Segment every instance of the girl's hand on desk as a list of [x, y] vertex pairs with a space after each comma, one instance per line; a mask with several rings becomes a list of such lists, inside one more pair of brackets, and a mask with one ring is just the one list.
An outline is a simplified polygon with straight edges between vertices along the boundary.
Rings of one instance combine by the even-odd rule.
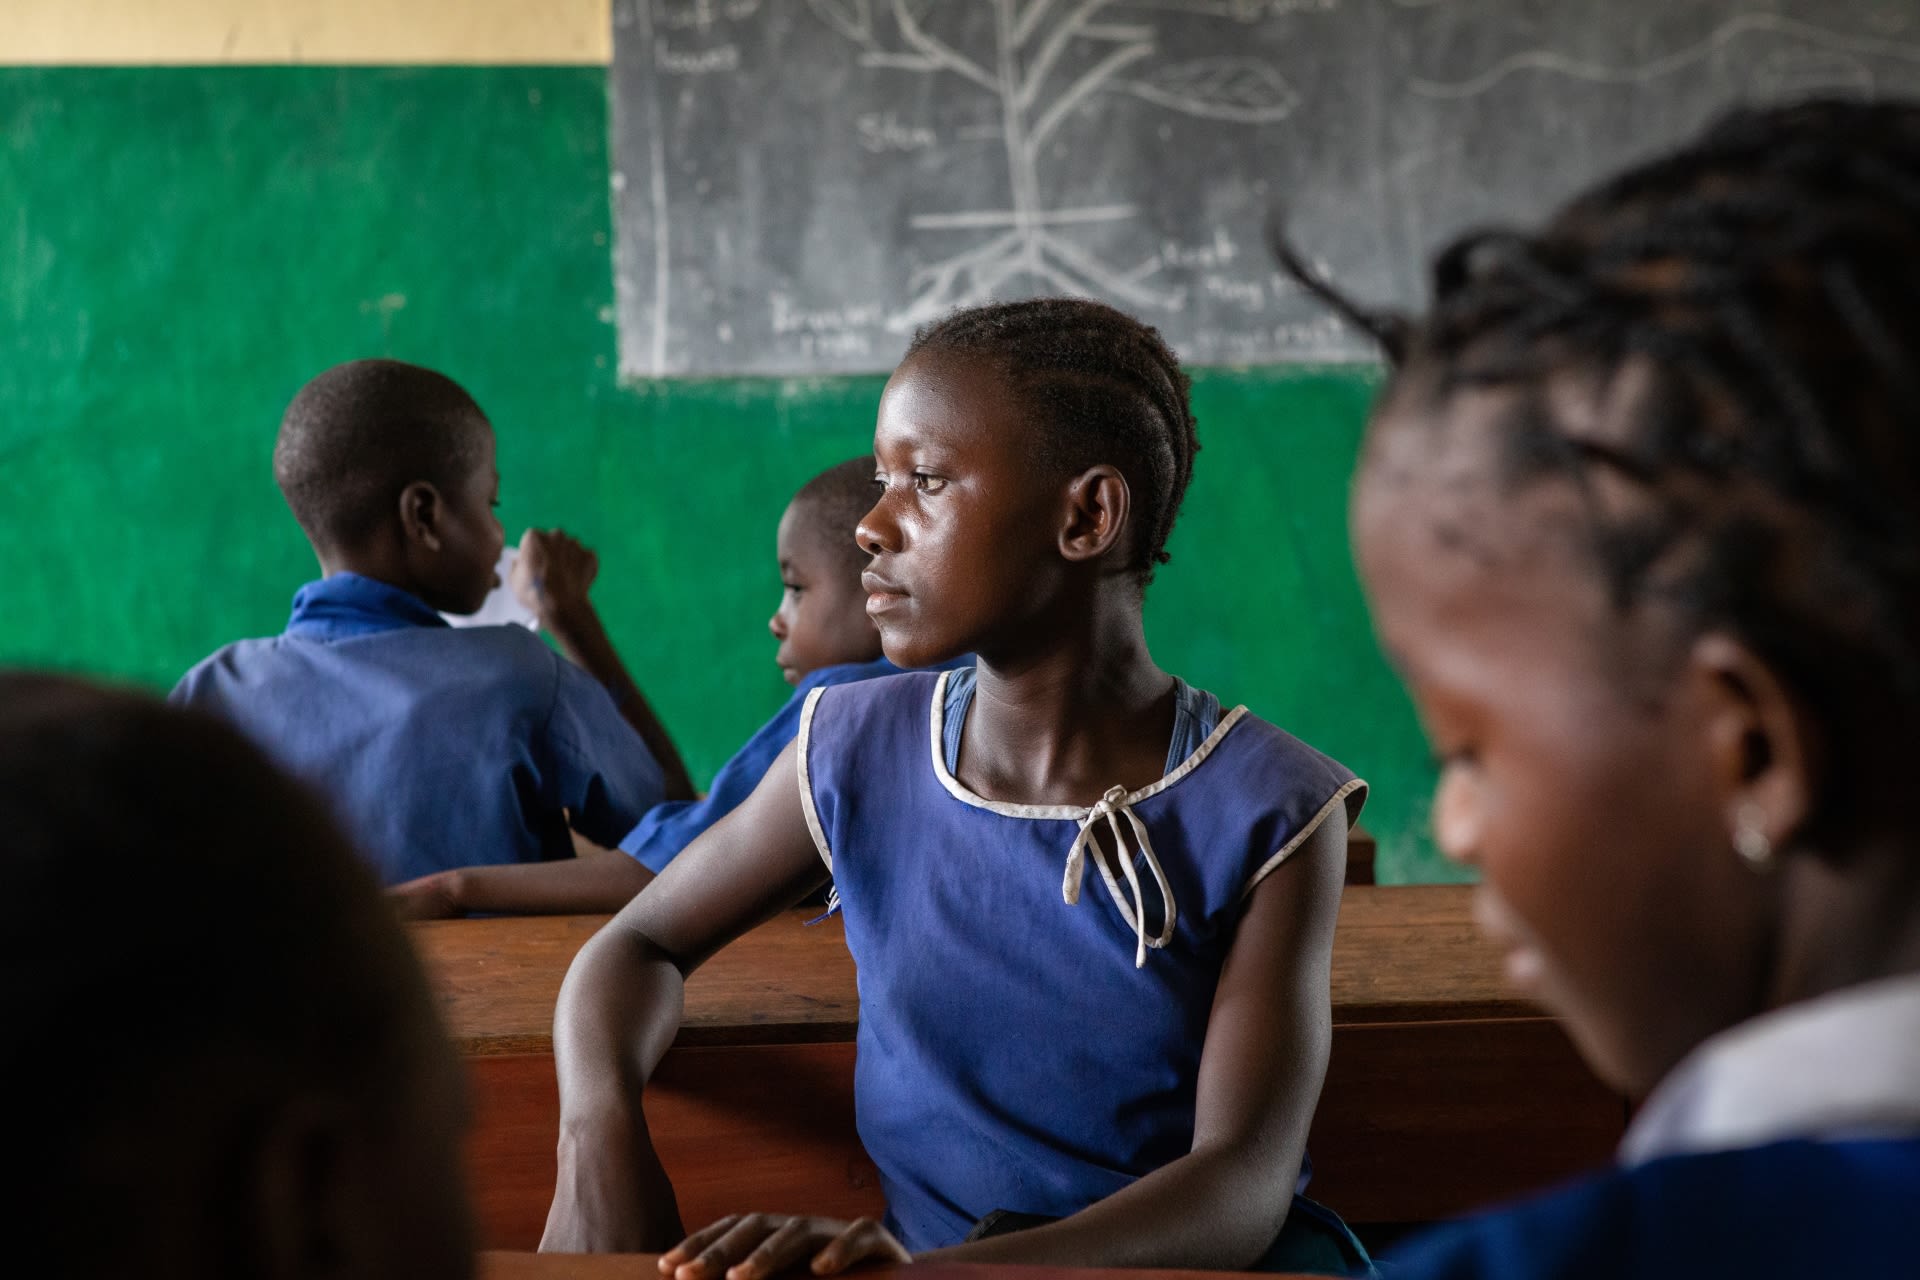
[[762, 1214], [730, 1215], [693, 1234], [659, 1258], [660, 1272], [677, 1280], [759, 1280], [809, 1264], [813, 1275], [836, 1274], [864, 1261], [907, 1263], [913, 1260], [903, 1246], [877, 1222], [863, 1218], [850, 1223], [828, 1218]]
[[460, 903], [459, 873], [455, 871], [433, 873], [390, 887], [386, 894], [403, 920], [457, 919], [466, 913]]
[[655, 1253], [685, 1235], [673, 1190], [646, 1131], [643, 1112], [616, 1105], [561, 1119], [556, 1188], [539, 1249], [545, 1253]]

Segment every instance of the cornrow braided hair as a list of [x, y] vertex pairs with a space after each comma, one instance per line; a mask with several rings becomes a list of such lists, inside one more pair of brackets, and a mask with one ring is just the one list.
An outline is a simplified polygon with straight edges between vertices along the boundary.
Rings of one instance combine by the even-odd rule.
[[[1390, 399], [1424, 397], [1430, 410], [1464, 388], [1498, 388], [1502, 477], [1510, 487], [1558, 476], [1582, 494], [1597, 563], [1620, 610], [1654, 596], [1676, 609], [1689, 635], [1720, 628], [1739, 636], [1772, 664], [1828, 725], [1828, 794], [1841, 808], [1907, 768], [1881, 745], [1920, 734], [1920, 105], [1824, 100], [1729, 115], [1684, 148], [1627, 172], [1573, 201], [1537, 235], [1485, 231], [1462, 238], [1435, 259], [1431, 311], [1408, 323]], [[1571, 420], [1569, 386], [1606, 425]]]
[[925, 352], [983, 357], [1033, 407], [1040, 461], [1066, 475], [1103, 462], [1117, 467], [1128, 481], [1136, 530], [1132, 567], [1148, 583], [1155, 567], [1170, 560], [1165, 547], [1188, 486], [1199, 445], [1189, 402], [1190, 380], [1156, 330], [1111, 307], [1083, 299], [1052, 297], [980, 306], [958, 312], [917, 332], [906, 358]]

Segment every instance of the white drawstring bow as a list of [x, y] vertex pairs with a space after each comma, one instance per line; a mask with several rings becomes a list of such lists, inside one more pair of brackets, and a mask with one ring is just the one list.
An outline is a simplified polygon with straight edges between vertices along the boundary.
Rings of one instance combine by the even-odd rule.
[[[1078, 903], [1084, 875], [1086, 856], [1089, 848], [1118, 910], [1136, 933], [1136, 969], [1144, 966], [1147, 948], [1163, 948], [1172, 938], [1176, 922], [1176, 908], [1171, 889], [1152, 846], [1147, 830], [1126, 802], [1127, 790], [1117, 785], [1110, 788], [1084, 818], [1067, 859], [1063, 881], [1063, 900], [1069, 907]], [[1154, 877], [1165, 907], [1163, 925], [1158, 935], [1151, 939], [1146, 936], [1143, 890], [1128, 849], [1120, 817], [1124, 816], [1133, 833], [1136, 851], [1143, 856]], [[1111, 856], [1098, 842], [1094, 830], [1103, 817], [1113, 834], [1114, 850]], [[1132, 893], [1131, 907], [1122, 894], [1110, 861], [1117, 860]]]

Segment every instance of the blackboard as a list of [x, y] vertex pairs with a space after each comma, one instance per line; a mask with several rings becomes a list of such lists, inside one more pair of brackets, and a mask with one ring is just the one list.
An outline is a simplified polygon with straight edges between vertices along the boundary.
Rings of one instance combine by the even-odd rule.
[[1727, 105], [1831, 91], [1920, 94], [1920, 4], [1913, 0], [1609, 0], [1608, 4], [1545, 0], [616, 0], [611, 96], [617, 304], [622, 372], [629, 376], [858, 371], [890, 368], [917, 324], [976, 300], [1060, 292], [1102, 297], [1157, 325], [1190, 363], [1231, 364], [1368, 359], [1374, 353], [1276, 274], [1261, 241], [1267, 211], [1284, 205], [1296, 237], [1334, 278], [1371, 300], [1418, 302], [1431, 249], [1469, 225], [1534, 217], [1598, 175], [1684, 136]]

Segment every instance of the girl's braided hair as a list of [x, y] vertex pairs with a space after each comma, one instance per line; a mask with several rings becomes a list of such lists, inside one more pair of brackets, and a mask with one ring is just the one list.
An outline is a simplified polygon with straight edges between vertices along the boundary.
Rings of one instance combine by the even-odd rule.
[[1067, 474], [1103, 462], [1117, 467], [1128, 481], [1136, 530], [1132, 568], [1147, 582], [1156, 566], [1169, 561], [1165, 546], [1191, 477], [1198, 442], [1189, 402], [1189, 379], [1157, 331], [1111, 306], [1083, 299], [1052, 297], [979, 306], [962, 310], [919, 331], [905, 359], [925, 351], [983, 357], [1033, 409], [1039, 462]]
[[1495, 389], [1502, 481], [1511, 488], [1555, 477], [1582, 494], [1596, 563], [1619, 610], [1657, 597], [1692, 636], [1713, 628], [1735, 634], [1771, 663], [1827, 728], [1827, 792], [1906, 780], [1888, 744], [1909, 745], [1920, 727], [1920, 106], [1824, 100], [1729, 115], [1682, 149], [1628, 171], [1571, 202], [1538, 233], [1480, 232], [1464, 236], [1434, 260], [1431, 310], [1419, 317], [1383, 316], [1344, 299], [1281, 245], [1281, 262], [1311, 290], [1382, 338], [1397, 369], [1388, 397], [1393, 404], [1434, 410], [1463, 389]]

